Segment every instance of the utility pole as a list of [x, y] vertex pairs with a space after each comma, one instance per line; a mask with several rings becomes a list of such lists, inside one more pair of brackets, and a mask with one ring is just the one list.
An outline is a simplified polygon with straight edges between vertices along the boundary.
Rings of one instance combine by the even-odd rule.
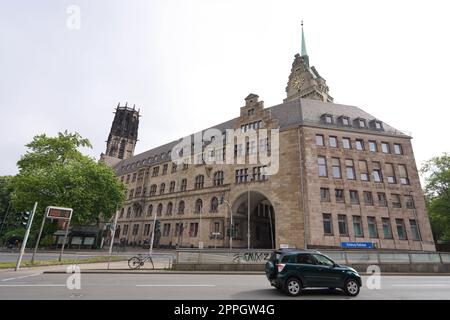
[[116, 208], [116, 212], [113, 226], [111, 231], [112, 233], [111, 237], [111, 241], [109, 249], [109, 257], [107, 269], [109, 270], [110, 263], [113, 246], [114, 242], [116, 229], [118, 218], [119, 212], [117, 206]]
[[250, 216], [251, 212], [250, 205], [250, 187], [248, 183], [251, 181], [251, 178], [249, 182], [247, 182], [247, 183], [248, 203], [247, 205], [248, 209], [248, 213], [247, 230], [248, 250], [250, 250], [251, 234], [251, 228], [250, 224], [251, 220]]
[[33, 220], [34, 215], [37, 208], [37, 202], [35, 202], [31, 216], [27, 225], [27, 227], [22, 244], [20, 252], [15, 269], [15, 271], [18, 271], [19, 270], [22, 259], [24, 253], [31, 228], [31, 227]]
[[153, 251], [154, 238], [155, 234], [156, 226], [156, 220], [157, 212], [154, 212], [153, 228], [151, 240], [149, 252], [150, 257], [151, 256]]

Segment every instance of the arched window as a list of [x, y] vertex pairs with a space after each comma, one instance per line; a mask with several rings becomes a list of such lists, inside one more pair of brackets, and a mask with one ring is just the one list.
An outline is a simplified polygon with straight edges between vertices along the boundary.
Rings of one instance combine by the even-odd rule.
[[175, 191], [175, 181], [171, 181], [170, 183], [170, 187], [169, 192], [172, 193]]
[[213, 213], [218, 211], [218, 199], [217, 197], [213, 197], [211, 200], [210, 212], [214, 212]]
[[195, 189], [200, 189], [204, 187], [204, 176], [202, 175], [198, 175], [197, 177], [196, 175], [195, 182]]
[[151, 203], [148, 207], [147, 212], [147, 216], [151, 216], [152, 214], [153, 209], [153, 205]]
[[166, 209], [166, 215], [172, 215], [173, 206], [172, 202], [169, 202]]
[[178, 214], [184, 214], [185, 207], [185, 203], [182, 199], [179, 203], [178, 208]]
[[162, 214], [163, 206], [160, 202], [160, 204], [158, 204], [157, 211], [157, 216], [161, 216]]
[[160, 186], [160, 193], [161, 195], [164, 194], [165, 190], [165, 183], [162, 183]]
[[127, 210], [127, 213], [126, 218], [130, 218], [131, 216], [131, 208], [130, 206]]
[[219, 186], [223, 185], [224, 179], [224, 175], [223, 171], [218, 171], [214, 173], [214, 186]]
[[120, 212], [120, 214], [119, 218], [123, 218], [124, 212], [124, 208], [122, 208]]
[[195, 203], [195, 213], [201, 213], [202, 211], [203, 204], [201, 199], [197, 199]]

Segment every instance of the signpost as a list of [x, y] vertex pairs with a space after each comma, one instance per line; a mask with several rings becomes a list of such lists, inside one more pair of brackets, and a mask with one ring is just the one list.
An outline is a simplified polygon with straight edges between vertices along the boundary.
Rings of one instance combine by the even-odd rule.
[[72, 217], [73, 209], [69, 208], [64, 208], [60, 207], [48, 206], [42, 220], [41, 226], [38, 237], [32, 257], [31, 263], [34, 263], [35, 256], [38, 248], [46, 218], [54, 219], [69, 220], [66, 226], [66, 230], [64, 240], [62, 246], [61, 252], [59, 257], [59, 261], [61, 261], [64, 248], [71, 218]]

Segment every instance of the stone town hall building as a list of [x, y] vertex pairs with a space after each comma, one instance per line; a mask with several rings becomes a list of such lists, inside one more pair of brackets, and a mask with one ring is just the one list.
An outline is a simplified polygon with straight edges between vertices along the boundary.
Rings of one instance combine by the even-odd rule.
[[[421, 188], [410, 137], [357, 107], [333, 103], [325, 79], [310, 65], [302, 31], [302, 53], [295, 56], [286, 89], [287, 96], [281, 104], [266, 108], [257, 95], [249, 94], [237, 117], [212, 127], [224, 132], [228, 129], [246, 130], [250, 128], [279, 129], [279, 171], [273, 175], [266, 175], [263, 166], [247, 164], [175, 164], [171, 159], [171, 153], [180, 141], [174, 141], [134, 156], [138, 133], [139, 112], [133, 108], [118, 105], [107, 144], [107, 151], [101, 158], [114, 168], [118, 177], [127, 187], [125, 206], [120, 210], [116, 237], [126, 240], [130, 243], [143, 244], [151, 238], [155, 214], [160, 226], [155, 241], [161, 246], [198, 247], [201, 241], [205, 247], [230, 247], [231, 211], [235, 229], [232, 233], [232, 248], [261, 248], [275, 248], [286, 245], [299, 248], [339, 248], [342, 242], [370, 242], [382, 249], [422, 250], [435, 251], [430, 225]], [[252, 151], [249, 142], [234, 147], [234, 155]], [[258, 148], [270, 148], [269, 140], [259, 139]]]

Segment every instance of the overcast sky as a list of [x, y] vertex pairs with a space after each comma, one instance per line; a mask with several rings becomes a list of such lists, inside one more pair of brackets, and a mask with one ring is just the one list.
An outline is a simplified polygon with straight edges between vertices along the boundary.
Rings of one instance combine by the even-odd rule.
[[[113, 111], [118, 102], [139, 107], [142, 115], [136, 154], [237, 116], [246, 96], [251, 92], [258, 94], [268, 107], [282, 102], [294, 55], [300, 51], [301, 40], [300, 21], [304, 20], [307, 45], [310, 62], [327, 81], [336, 103], [356, 105], [394, 127], [412, 134], [417, 165], [433, 156], [450, 151], [449, 130], [450, 21], [448, 17], [450, 6], [448, 1], [352, 1], [174, 0], [87, 0], [83, 1], [47, 0], [0, 0], [0, 7], [0, 175], [16, 174], [16, 161], [26, 150], [24, 145], [40, 132], [52, 135], [64, 130], [75, 131], [92, 140], [93, 150], [82, 150], [96, 158], [103, 152], [113, 118]], [[70, 4], [80, 7], [80, 29], [68, 29], [67, 20], [73, 16], [66, 12]]]

